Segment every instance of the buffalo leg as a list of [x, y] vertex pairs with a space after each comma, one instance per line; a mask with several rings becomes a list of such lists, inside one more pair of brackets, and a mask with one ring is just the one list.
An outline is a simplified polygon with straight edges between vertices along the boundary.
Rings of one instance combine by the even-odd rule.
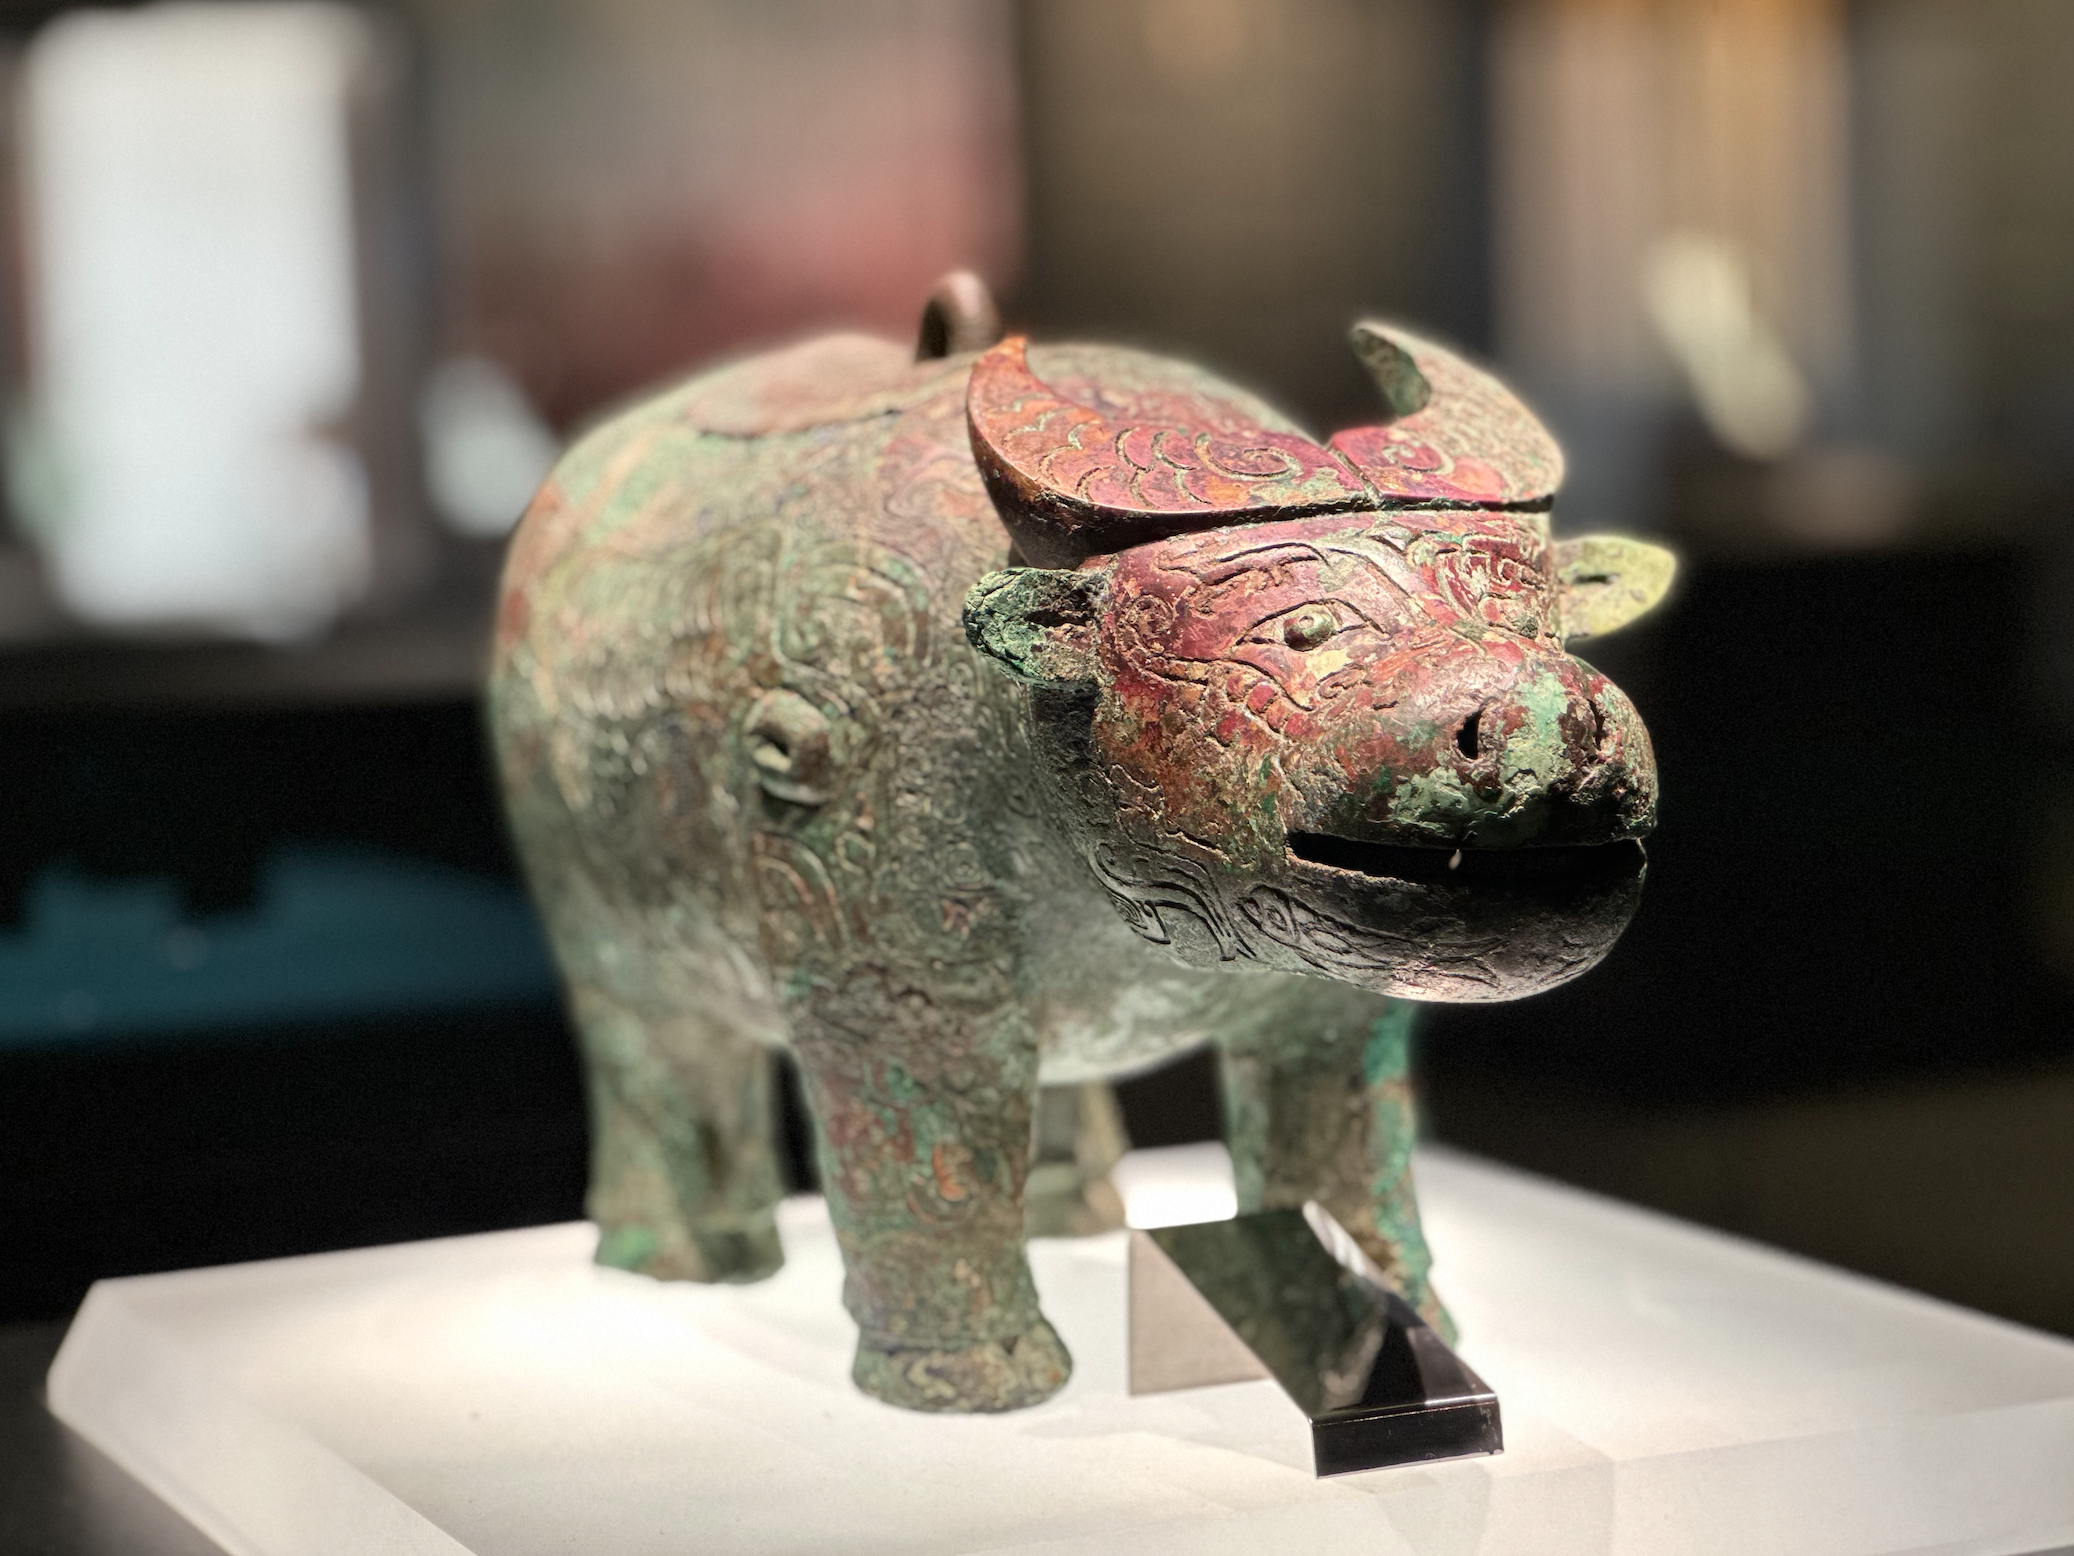
[[646, 1013], [596, 990], [577, 987], [572, 1000], [584, 1054], [592, 1127], [592, 1171], [586, 1208], [601, 1228], [598, 1262], [655, 1276], [700, 1281], [750, 1281], [772, 1274], [783, 1263], [773, 1213], [783, 1189], [776, 1155], [772, 1052], [763, 1044], [708, 1013]]
[[1129, 1147], [1121, 1113], [1112, 1090], [1103, 1081], [1043, 1087], [1037, 1104], [1030, 1175], [1025, 1194], [1027, 1231], [1032, 1236], [1085, 1236], [1113, 1230], [1124, 1226], [1124, 1206], [1108, 1175]]
[[1023, 1194], [1031, 1149], [1037, 1054], [1026, 1024], [1009, 1014], [962, 1018], [910, 990], [893, 1000], [862, 998], [837, 1011], [794, 1015], [795, 1046], [817, 1131], [824, 1190], [846, 1266], [844, 1300], [860, 1331], [853, 1377], [863, 1390], [900, 1407], [934, 1411], [1000, 1411], [1035, 1404], [1060, 1388], [1070, 1373], [1070, 1358], [1041, 1312], [1024, 1254]]
[[1358, 1012], [1339, 1009], [1347, 998], [1333, 991], [1317, 1019], [1287, 1026], [1225, 1037], [1220, 1046], [1225, 1120], [1241, 1212], [1298, 1206], [1315, 1199], [1348, 1230], [1391, 1283], [1432, 1323], [1451, 1334], [1451, 1326], [1429, 1283], [1430, 1255], [1423, 1235], [1409, 1168], [1416, 1127], [1406, 1058], [1412, 1007], [1400, 1001]]

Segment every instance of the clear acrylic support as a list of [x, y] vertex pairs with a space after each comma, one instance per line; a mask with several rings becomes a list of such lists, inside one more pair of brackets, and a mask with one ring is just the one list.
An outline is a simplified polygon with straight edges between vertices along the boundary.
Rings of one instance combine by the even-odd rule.
[[[667, 1286], [589, 1264], [595, 1232], [577, 1224], [100, 1283], [81, 1311], [49, 1378], [52, 1409], [237, 1556], [544, 1556], [565, 1551], [1067, 1556], [1359, 1551], [1365, 1556], [2011, 1556], [2074, 1544], [2074, 1344], [1452, 1154], [1425, 1152], [1417, 1166], [1440, 1287], [1461, 1327], [1463, 1356], [1505, 1399], [1504, 1454], [1316, 1479], [1306, 1417], [1265, 1379], [1135, 1398], [1126, 1393], [1125, 1234], [1032, 1248], [1043, 1303], [1076, 1357], [1072, 1383], [1041, 1408], [983, 1418], [910, 1415], [862, 1397], [847, 1378], [854, 1332], [839, 1303], [840, 1262], [818, 1201], [783, 1206], [786, 1270], [757, 1287]], [[1191, 1147], [1127, 1158], [1117, 1176], [1140, 1225], [1230, 1215], [1230, 1176], [1220, 1147]]]

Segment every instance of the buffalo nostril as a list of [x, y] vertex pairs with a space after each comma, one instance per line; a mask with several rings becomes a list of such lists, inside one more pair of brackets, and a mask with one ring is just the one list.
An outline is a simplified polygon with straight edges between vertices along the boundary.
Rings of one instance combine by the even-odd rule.
[[1590, 698], [1586, 700], [1591, 715], [1593, 747], [1595, 755], [1603, 761], [1613, 756], [1612, 743], [1612, 732], [1604, 709], [1597, 698]]
[[1455, 740], [1458, 749], [1464, 757], [1473, 759], [1479, 755], [1479, 734], [1481, 710], [1471, 713], [1457, 730]]

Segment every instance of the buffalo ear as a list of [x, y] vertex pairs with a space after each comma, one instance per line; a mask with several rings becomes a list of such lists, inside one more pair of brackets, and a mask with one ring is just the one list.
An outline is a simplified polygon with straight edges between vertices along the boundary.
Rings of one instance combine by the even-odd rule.
[[970, 644], [1017, 679], [1036, 684], [1089, 683], [1095, 679], [1094, 632], [1108, 581], [1105, 573], [1035, 568], [1017, 568], [986, 574], [970, 590], [963, 605], [963, 623]]
[[1657, 545], [1617, 536], [1588, 536], [1557, 542], [1553, 552], [1564, 639], [1604, 636], [1630, 623], [1660, 603], [1672, 584], [1678, 564], [1674, 553]]

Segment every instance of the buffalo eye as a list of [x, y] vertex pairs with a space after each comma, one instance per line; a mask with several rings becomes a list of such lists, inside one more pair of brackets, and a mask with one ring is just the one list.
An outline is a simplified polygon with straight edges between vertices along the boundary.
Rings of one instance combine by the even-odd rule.
[[1318, 604], [1298, 609], [1286, 620], [1283, 631], [1284, 641], [1290, 648], [1301, 651], [1315, 648], [1332, 636], [1338, 627], [1333, 613]]

